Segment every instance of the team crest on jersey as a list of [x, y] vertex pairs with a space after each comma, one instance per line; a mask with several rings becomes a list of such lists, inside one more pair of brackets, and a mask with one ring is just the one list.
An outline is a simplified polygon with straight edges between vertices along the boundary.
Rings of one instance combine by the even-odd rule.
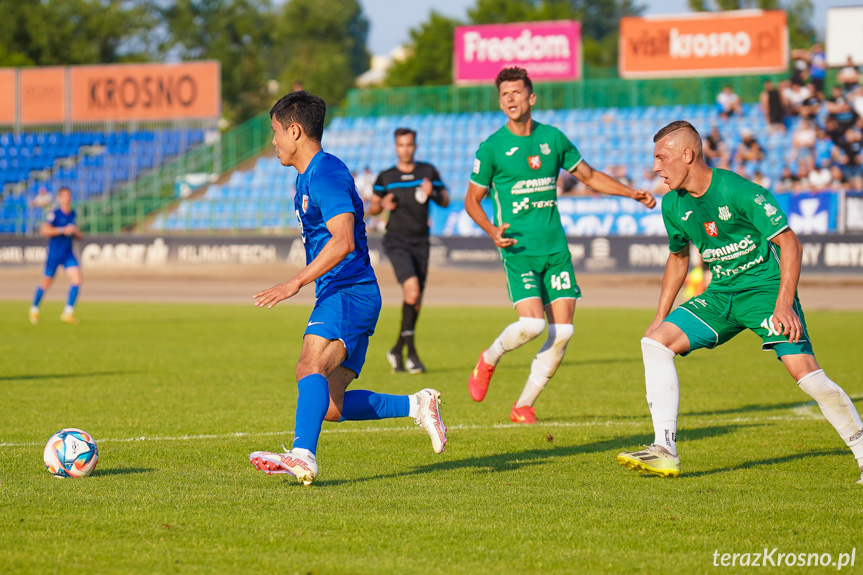
[[765, 204], [764, 207], [767, 217], [771, 217], [777, 213], [778, 209], [770, 204]]
[[528, 162], [531, 168], [535, 170], [539, 169], [541, 166], [541, 161], [540, 156], [536, 155], [538, 156], [529, 156], [528, 158]]
[[706, 231], [709, 236], [714, 237], [718, 237], [718, 228], [716, 222], [712, 221], [713, 222], [705, 222], [704, 225]]
[[420, 204], [425, 204], [430, 196], [423, 191], [422, 187], [418, 186], [415, 190], [415, 200]]
[[731, 218], [731, 214], [729, 210], [728, 206], [721, 206], [720, 208], [719, 206], [718, 216], [721, 220], [726, 221], [727, 221]]
[[303, 213], [306, 213], [308, 208], [309, 202], [309, 196], [303, 194], [302, 199], [302, 209]]
[[544, 144], [540, 144], [540, 150], [543, 155], [550, 155], [551, 151], [549, 145], [546, 143], [542, 143]]

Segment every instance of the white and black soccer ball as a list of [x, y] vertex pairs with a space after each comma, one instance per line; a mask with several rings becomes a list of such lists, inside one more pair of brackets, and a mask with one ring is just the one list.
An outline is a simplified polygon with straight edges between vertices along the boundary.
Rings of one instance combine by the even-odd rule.
[[94, 471], [98, 461], [98, 448], [92, 437], [84, 431], [76, 428], [65, 428], [52, 435], [45, 447], [43, 457], [44, 462], [49, 473], [58, 478], [70, 477], [75, 478], [86, 477]]

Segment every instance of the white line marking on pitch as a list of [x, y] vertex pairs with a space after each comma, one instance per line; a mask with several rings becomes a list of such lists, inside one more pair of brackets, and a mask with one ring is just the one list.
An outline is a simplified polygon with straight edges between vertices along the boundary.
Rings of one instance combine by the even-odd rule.
[[[291, 436], [293, 431], [278, 431], [276, 432], [239, 432], [220, 434], [204, 434], [173, 436], [145, 436], [122, 438], [96, 438], [96, 443], [126, 443], [148, 441], [154, 442], [163, 441], [189, 441], [211, 439], [225, 439], [247, 437]], [[645, 427], [647, 433], [650, 427], [649, 419], [642, 419], [571, 422], [542, 422], [532, 428], [566, 428], [637, 425]], [[763, 423], [781, 421], [792, 421], [811, 420], [812, 416], [808, 415], [755, 417], [742, 417], [726, 419], [698, 419], [689, 421], [690, 424], [707, 425], [735, 423]], [[321, 434], [352, 433], [422, 432], [419, 427], [367, 427], [361, 428], [323, 429]], [[480, 430], [525, 428], [524, 424], [508, 423], [501, 423], [490, 425], [475, 425], [471, 424], [447, 426], [447, 431], [462, 430]], [[36, 446], [43, 445], [39, 442], [24, 442], [18, 443], [0, 442], [0, 448]]]

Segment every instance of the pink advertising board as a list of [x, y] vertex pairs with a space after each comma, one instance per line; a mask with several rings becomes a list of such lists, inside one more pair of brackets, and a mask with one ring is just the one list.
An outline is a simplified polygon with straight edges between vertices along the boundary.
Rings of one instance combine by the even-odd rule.
[[492, 81], [503, 67], [518, 66], [527, 69], [532, 80], [575, 80], [581, 76], [581, 38], [580, 21], [546, 21], [523, 23], [468, 26], [456, 27], [454, 42], [454, 81], [458, 84], [474, 84]]

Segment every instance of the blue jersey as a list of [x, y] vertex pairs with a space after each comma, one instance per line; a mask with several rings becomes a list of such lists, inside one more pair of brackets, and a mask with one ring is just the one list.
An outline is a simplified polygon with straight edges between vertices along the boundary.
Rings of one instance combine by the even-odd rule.
[[[73, 236], [59, 235], [51, 238], [48, 245], [49, 255], [58, 256], [68, 252], [72, 252], [72, 248]], [[70, 224], [76, 224], [76, 214], [74, 210], [67, 214], [58, 208], [48, 215], [46, 219], [47, 223], [57, 228], [62, 228]]]
[[299, 175], [295, 200], [295, 208], [300, 224], [308, 265], [317, 256], [332, 236], [326, 226], [326, 222], [335, 216], [346, 213], [354, 214], [354, 250], [332, 269], [316, 280], [316, 297], [320, 298], [324, 294], [342, 287], [356, 284], [376, 282], [376, 277], [370, 263], [362, 202], [356, 189], [353, 176], [344, 163], [335, 156], [319, 151], [313, 158], [304, 173]]

